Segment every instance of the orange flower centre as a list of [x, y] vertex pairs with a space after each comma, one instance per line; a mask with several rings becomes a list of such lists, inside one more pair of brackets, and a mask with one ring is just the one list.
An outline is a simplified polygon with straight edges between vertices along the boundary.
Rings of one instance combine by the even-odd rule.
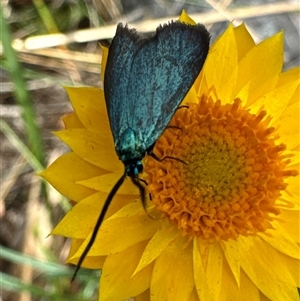
[[174, 159], [165, 159], [161, 163], [149, 156], [145, 165], [145, 170], [148, 175], [148, 187], [155, 207], [167, 217], [171, 223], [176, 224], [182, 233], [191, 237], [199, 237], [212, 242], [231, 238], [235, 239], [240, 235], [254, 235], [271, 227], [270, 222], [281, 212], [275, 202], [280, 196], [280, 191], [286, 188], [284, 177], [295, 175], [295, 171], [284, 170], [288, 163], [282, 153], [285, 149], [285, 145], [275, 145], [274, 128], [268, 127], [269, 119], [265, 119], [266, 111], [261, 111], [256, 115], [252, 114], [241, 106], [241, 101], [236, 99], [233, 104], [221, 105], [220, 101], [213, 102], [209, 97], [203, 96], [198, 104], [192, 103], [185, 108], [178, 109], [172, 120], [171, 124], [157, 142], [153, 153], [160, 157], [169, 156], [183, 160], [186, 164]]

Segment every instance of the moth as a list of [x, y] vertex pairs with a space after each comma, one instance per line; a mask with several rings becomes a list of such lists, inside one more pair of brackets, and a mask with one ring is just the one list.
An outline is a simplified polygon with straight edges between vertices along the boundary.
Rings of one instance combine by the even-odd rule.
[[147, 153], [157, 159], [152, 151], [156, 141], [168, 125], [172, 117], [194, 82], [202, 68], [209, 50], [210, 35], [202, 24], [192, 25], [176, 21], [158, 27], [155, 34], [151, 36], [142, 36], [134, 29], [129, 29], [127, 25], [118, 24], [116, 33], [110, 45], [105, 72], [104, 83], [104, 92], [108, 116], [117, 154], [124, 165], [124, 173], [112, 188], [105, 202], [89, 242], [79, 260], [72, 281], [73, 281], [84, 259], [93, 245], [110, 203], [127, 176], [131, 179], [134, 184], [139, 189], [143, 206], [145, 207], [145, 189], [138, 176], [143, 170], [142, 160]]

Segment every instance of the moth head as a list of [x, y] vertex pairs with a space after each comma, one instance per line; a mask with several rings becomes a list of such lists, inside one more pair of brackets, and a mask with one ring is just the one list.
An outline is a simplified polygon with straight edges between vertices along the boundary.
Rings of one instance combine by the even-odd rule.
[[136, 159], [138, 160], [132, 160], [132, 161], [125, 164], [125, 168], [126, 174], [127, 175], [131, 177], [137, 177], [141, 172], [142, 174], [143, 169], [143, 165], [140, 159]]

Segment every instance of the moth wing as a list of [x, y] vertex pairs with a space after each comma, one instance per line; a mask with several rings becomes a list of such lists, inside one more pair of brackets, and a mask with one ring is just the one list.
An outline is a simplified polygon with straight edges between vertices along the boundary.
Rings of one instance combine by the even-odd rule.
[[203, 25], [199, 24], [195, 26], [173, 21], [172, 23], [157, 28], [156, 35], [143, 41], [143, 43], [133, 57], [132, 66], [129, 74], [128, 87], [128, 98], [127, 111], [130, 115], [128, 121], [131, 128], [139, 134], [139, 138], [146, 149], [150, 147], [158, 138], [167, 126], [179, 105], [191, 87], [197, 76], [201, 70], [208, 52], [210, 38], [209, 34]]
[[129, 75], [131, 71], [132, 62], [138, 49], [138, 46], [140, 38], [135, 29], [128, 29], [128, 27], [121, 24], [118, 24], [115, 36], [110, 44], [108, 56], [106, 65], [104, 81], [104, 91], [107, 110], [109, 118], [110, 124], [114, 139], [116, 141], [120, 135], [128, 126], [128, 121], [130, 114], [130, 105], [127, 94], [130, 79]]

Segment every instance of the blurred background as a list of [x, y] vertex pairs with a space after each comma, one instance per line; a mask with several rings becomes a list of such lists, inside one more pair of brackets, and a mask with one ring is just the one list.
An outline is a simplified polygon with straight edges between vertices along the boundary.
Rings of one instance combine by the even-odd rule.
[[172, 19], [177, 19], [184, 8], [196, 22], [204, 23], [212, 35], [212, 42], [224, 31], [231, 20], [236, 25], [244, 22], [257, 43], [284, 29], [284, 70], [299, 66], [300, 54], [300, 41], [299, 34], [300, 26], [299, 1], [231, 0], [218, 1], [204, 0], [76, 0], [1, 0], [0, 89], [0, 140], [0, 176], [1, 183], [0, 196], [0, 301], [63, 300], [97, 300], [100, 271], [82, 270], [73, 286], [69, 283], [73, 268], [63, 264], [69, 249], [69, 243], [65, 238], [48, 236], [52, 229], [70, 208], [69, 201], [35, 175], [69, 149], [50, 132], [63, 128], [60, 117], [72, 111], [71, 107], [65, 92], [61, 85], [89, 85], [102, 87], [100, 76], [101, 52], [99, 41], [113, 38], [117, 22], [128, 23], [142, 32], [151, 32], [160, 24]]

